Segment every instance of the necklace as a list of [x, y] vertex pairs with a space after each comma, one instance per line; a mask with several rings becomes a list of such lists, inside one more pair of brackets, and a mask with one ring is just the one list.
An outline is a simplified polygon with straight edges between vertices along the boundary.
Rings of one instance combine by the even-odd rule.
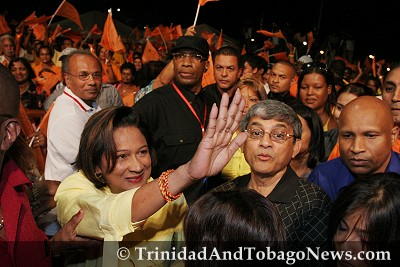
[[4, 228], [4, 219], [2, 216], [0, 223], [0, 230]]

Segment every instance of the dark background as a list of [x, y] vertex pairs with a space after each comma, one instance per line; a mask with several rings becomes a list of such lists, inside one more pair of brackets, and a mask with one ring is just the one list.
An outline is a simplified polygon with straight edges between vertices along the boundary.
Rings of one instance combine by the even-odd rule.
[[[350, 36], [356, 40], [354, 59], [362, 59], [369, 54], [374, 54], [378, 60], [382, 58], [396, 60], [400, 59], [398, 51], [399, 20], [394, 1], [377, 1], [373, 3], [356, 0], [308, 0], [304, 1], [238, 0], [220, 0], [216, 2], [209, 2], [200, 8], [197, 24], [206, 23], [218, 30], [222, 29], [226, 35], [239, 40], [243, 37], [243, 28], [253, 26], [254, 30], [262, 29], [271, 30], [273, 23], [284, 32], [289, 41], [294, 33], [315, 30], [316, 44], [325, 42], [334, 32], [338, 36]], [[108, 8], [112, 8], [114, 18], [133, 27], [156, 26], [160, 24], [167, 26], [180, 24], [183, 29], [193, 24], [197, 9], [198, 0], [138, 0], [112, 0], [97, 0], [93, 1], [79, 0], [67, 0], [82, 14], [95, 9], [106, 12]], [[13, 18], [17, 20], [22, 20], [35, 11], [37, 16], [44, 15], [52, 15], [60, 4], [62, 0], [17, 0], [13, 2], [8, 1], [0, 6], [0, 13], [6, 15], [6, 19]], [[56, 16], [53, 21], [64, 19]], [[121, 11], [117, 12], [118, 7]]]

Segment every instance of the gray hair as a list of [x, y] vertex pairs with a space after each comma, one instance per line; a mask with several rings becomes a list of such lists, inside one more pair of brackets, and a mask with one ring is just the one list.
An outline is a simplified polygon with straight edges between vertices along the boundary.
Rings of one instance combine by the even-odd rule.
[[265, 100], [259, 102], [251, 107], [246, 114], [242, 119], [240, 123], [240, 130], [245, 131], [248, 127], [251, 118], [255, 117], [259, 117], [264, 120], [271, 120], [273, 119], [278, 121], [283, 122], [289, 125], [293, 128], [294, 136], [294, 143], [297, 139], [301, 139], [302, 131], [302, 126], [301, 122], [296, 113], [291, 107], [284, 103], [280, 101], [274, 100]]

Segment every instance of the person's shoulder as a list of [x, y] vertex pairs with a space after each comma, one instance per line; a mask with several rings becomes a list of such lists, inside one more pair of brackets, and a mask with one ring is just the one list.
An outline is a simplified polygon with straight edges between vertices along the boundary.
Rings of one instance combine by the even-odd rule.
[[133, 107], [138, 106], [136, 107], [143, 106], [147, 106], [151, 104], [156, 105], [156, 103], [157, 103], [162, 100], [166, 100], [166, 96], [167, 97], [173, 93], [174, 93], [174, 91], [171, 85], [168, 84], [153, 90], [142, 97], [133, 105]]
[[337, 158], [323, 162], [321, 162], [315, 166], [315, 168], [311, 171], [310, 175], [316, 172], [321, 172], [332, 171], [332, 169], [339, 168], [345, 166], [341, 157], [337, 157]]

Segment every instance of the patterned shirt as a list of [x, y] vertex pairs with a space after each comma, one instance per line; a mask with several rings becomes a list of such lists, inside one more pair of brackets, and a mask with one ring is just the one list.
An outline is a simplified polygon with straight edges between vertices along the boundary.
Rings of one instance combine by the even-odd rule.
[[[286, 230], [287, 240], [290, 246], [297, 248], [303, 249], [308, 246], [318, 246], [323, 247], [327, 246], [328, 234], [327, 228], [328, 224], [328, 218], [331, 205], [331, 201], [326, 193], [322, 191], [319, 187], [305, 180], [298, 177], [290, 166], [288, 166], [286, 172], [272, 191], [267, 197], [271, 201], [275, 204], [281, 216]], [[237, 189], [243, 187], [247, 187], [252, 175], [248, 174], [227, 182], [213, 189], [215, 191], [224, 191]]]

